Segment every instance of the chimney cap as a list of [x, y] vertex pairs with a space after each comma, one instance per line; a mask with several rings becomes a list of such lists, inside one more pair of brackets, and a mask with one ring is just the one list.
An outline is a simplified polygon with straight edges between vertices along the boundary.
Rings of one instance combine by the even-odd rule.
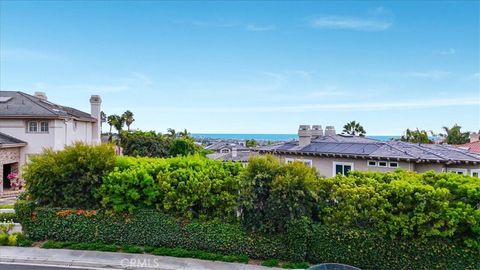
[[34, 96], [42, 100], [46, 100], [48, 99], [46, 93], [41, 91], [36, 91], [34, 94]]
[[299, 130], [310, 130], [310, 125], [300, 125], [299, 128]]
[[101, 97], [98, 95], [91, 95], [90, 102], [91, 103], [101, 103], [102, 101]]

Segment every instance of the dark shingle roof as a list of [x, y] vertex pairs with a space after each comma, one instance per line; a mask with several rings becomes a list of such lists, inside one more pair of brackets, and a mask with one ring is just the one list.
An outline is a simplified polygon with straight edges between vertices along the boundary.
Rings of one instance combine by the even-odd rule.
[[219, 141], [221, 142], [217, 142], [206, 147], [204, 149], [216, 151], [226, 148], [230, 149], [235, 148], [238, 150], [248, 150], [248, 148], [244, 146], [237, 143], [234, 143], [226, 141]]
[[230, 153], [217, 153], [209, 154], [206, 156], [210, 159], [225, 161], [244, 162], [248, 162], [248, 161], [251, 156], [258, 155], [258, 153], [249, 151], [247, 152], [237, 152], [237, 154], [235, 157]]
[[0, 118], [29, 118], [33, 117], [35, 118], [39, 117], [46, 118], [73, 118], [84, 121], [96, 121], [90, 114], [73, 108], [56, 104], [22, 92], [12, 91], [0, 91]]
[[3, 145], [21, 144], [25, 144], [27, 143], [23, 141], [13, 137], [0, 132], [0, 148]]
[[384, 158], [402, 160], [411, 160], [429, 162], [475, 162], [480, 163], [480, 155], [475, 154], [463, 149], [456, 148], [450, 145], [428, 144], [419, 144], [396, 141], [382, 141], [354, 136], [336, 135], [334, 136], [325, 136], [313, 139], [311, 143], [303, 147], [299, 146], [298, 141], [292, 141], [277, 145], [264, 147], [259, 149], [260, 152], [272, 152], [294, 154], [317, 155], [337, 155], [355, 158], [376, 158], [374, 159]]

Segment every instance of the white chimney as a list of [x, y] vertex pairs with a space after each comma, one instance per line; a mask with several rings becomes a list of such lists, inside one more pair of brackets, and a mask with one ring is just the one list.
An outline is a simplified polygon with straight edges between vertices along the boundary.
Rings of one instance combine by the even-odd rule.
[[480, 140], [480, 133], [472, 132], [469, 136], [471, 144], [472, 142], [476, 142]]
[[311, 134], [310, 125], [300, 125], [299, 128], [298, 132], [299, 140], [299, 146], [302, 147], [309, 145], [311, 142]]
[[90, 99], [91, 109], [91, 117], [95, 119], [96, 119], [96, 121], [92, 126], [92, 144], [96, 145], [101, 143], [101, 103], [102, 101], [99, 95], [92, 95]]
[[325, 131], [325, 136], [335, 136], [336, 134], [336, 132], [334, 126], [326, 126]]
[[237, 148], [233, 147], [235, 148], [232, 148], [231, 152], [232, 154], [233, 159], [235, 157], [237, 157]]
[[312, 138], [319, 137], [324, 135], [323, 130], [321, 125], [312, 125], [312, 127], [311, 134]]
[[42, 100], [48, 101], [46, 100], [48, 100], [47, 96], [45, 92], [35, 92], [34, 95], [36, 97]]

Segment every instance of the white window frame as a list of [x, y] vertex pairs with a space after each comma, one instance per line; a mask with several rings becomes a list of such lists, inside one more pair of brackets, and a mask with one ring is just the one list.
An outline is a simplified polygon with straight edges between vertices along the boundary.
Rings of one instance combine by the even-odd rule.
[[[38, 133], [42, 133], [44, 134], [49, 133], [50, 127], [50, 122], [48, 121], [27, 121], [26, 124], [26, 132], [29, 133], [35, 134]], [[46, 131], [42, 131], [42, 124], [45, 123], [46, 123], [47, 127], [47, 130]], [[31, 130], [30, 127], [32, 123], [35, 123], [35, 130]]]
[[288, 164], [295, 162], [301, 162], [310, 167], [313, 167], [313, 161], [309, 159], [299, 159], [289, 158], [285, 158], [285, 163]]
[[[376, 167], [378, 164], [378, 162], [374, 160], [367, 160], [367, 166], [370, 167]], [[376, 164], [372, 165], [368, 164], [371, 162], [374, 162]]]
[[458, 174], [460, 172], [464, 175], [468, 175], [468, 171], [467, 169], [459, 168], [447, 168], [447, 173], [451, 173], [452, 172]]
[[[388, 164], [389, 168], [399, 168], [400, 166], [399, 167], [399, 162], [393, 161], [394, 162], [389, 162]], [[395, 163], [396, 163], [396, 166], [393, 166], [390, 164]]]
[[230, 153], [230, 150], [227, 148], [222, 148], [220, 151], [220, 153]]
[[[378, 163], [378, 167], [383, 167], [384, 168], [388, 167], [388, 162], [386, 161], [378, 161], [377, 165]], [[381, 166], [380, 163], [383, 162], [385, 163], [385, 166]]]
[[476, 177], [480, 178], [480, 169], [470, 169], [470, 176], [474, 177], [474, 175], [472, 174], [476, 173], [479, 175]]
[[336, 175], [336, 166], [339, 165], [346, 166], [344, 165], [351, 166], [351, 170], [349, 171], [353, 171], [354, 169], [354, 163], [352, 162], [341, 162], [333, 161], [332, 172], [332, 176], [335, 177]]

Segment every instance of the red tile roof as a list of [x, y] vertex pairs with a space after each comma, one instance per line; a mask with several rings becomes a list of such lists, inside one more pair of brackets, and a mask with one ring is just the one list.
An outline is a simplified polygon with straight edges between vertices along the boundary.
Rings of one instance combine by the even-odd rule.
[[472, 142], [461, 145], [456, 145], [456, 147], [463, 148], [475, 153], [480, 153], [480, 141], [474, 141], [476, 142]]

